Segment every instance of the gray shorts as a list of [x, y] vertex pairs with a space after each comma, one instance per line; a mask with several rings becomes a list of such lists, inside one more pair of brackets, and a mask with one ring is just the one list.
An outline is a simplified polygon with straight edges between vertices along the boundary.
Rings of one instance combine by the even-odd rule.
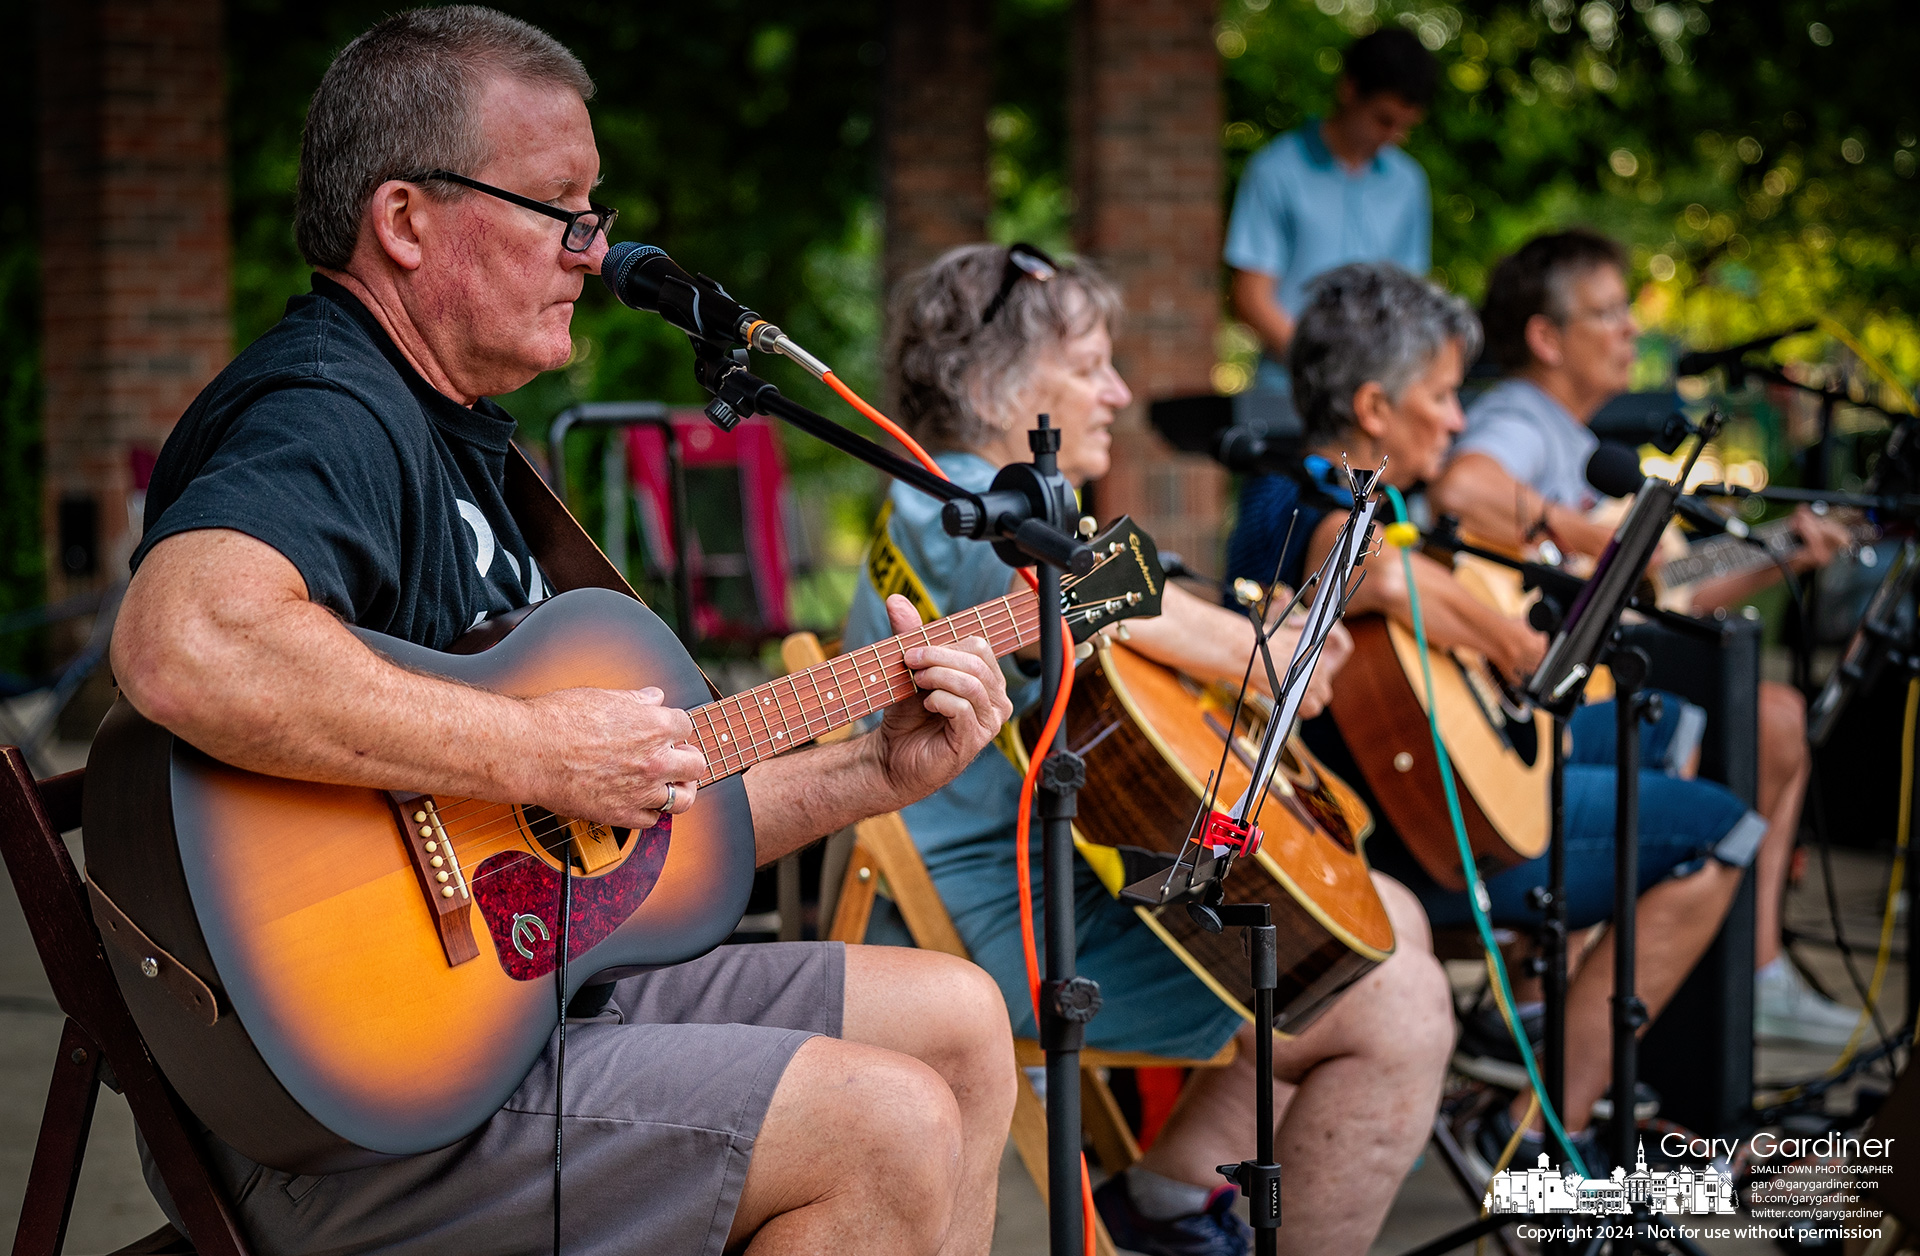
[[[637, 1252], [719, 1256], [732, 1223], [758, 1131], [778, 1082], [799, 1045], [816, 1034], [839, 1036], [844, 1006], [845, 950], [839, 942], [729, 946], [687, 964], [619, 982], [602, 1016], [568, 1022], [563, 1249], [570, 1256]], [[300, 1253], [385, 1253], [525, 1256], [550, 1250], [554, 1096], [551, 1045], [507, 1104], [479, 1131], [451, 1147], [388, 1164], [326, 1176], [295, 1176], [260, 1166], [211, 1139], [211, 1158], [258, 1256]], [[174, 1215], [143, 1143], [141, 1153], [149, 1184], [169, 1216]]]

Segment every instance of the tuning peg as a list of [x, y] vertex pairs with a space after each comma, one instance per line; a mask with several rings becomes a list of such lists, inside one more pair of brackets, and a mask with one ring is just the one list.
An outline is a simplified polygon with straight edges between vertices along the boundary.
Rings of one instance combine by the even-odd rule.
[[1091, 539], [1097, 530], [1097, 521], [1091, 515], [1084, 515], [1079, 518], [1077, 527], [1078, 535], [1083, 539]]
[[1131, 634], [1129, 625], [1123, 622], [1115, 625], [1115, 633], [1122, 642], [1130, 641]]
[[1083, 662], [1092, 656], [1094, 649], [1092, 641], [1084, 641], [1075, 646], [1075, 660]]

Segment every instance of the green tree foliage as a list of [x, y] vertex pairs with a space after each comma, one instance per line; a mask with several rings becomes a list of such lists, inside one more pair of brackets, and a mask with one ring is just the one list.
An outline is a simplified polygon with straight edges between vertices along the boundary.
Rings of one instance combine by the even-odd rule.
[[1436, 276], [1477, 297], [1491, 263], [1538, 230], [1581, 221], [1632, 244], [1642, 317], [1660, 330], [1699, 343], [1719, 343], [1827, 312], [1849, 324], [1911, 384], [1920, 373], [1920, 341], [1912, 314], [1920, 307], [1920, 186], [1914, 182], [1920, 101], [1906, 84], [1915, 46], [1908, 9], [1892, 0], [1760, 4], [1587, 0], [1437, 4], [1419, 0], [1227, 0], [1216, 36], [1227, 70], [1228, 121], [1224, 137], [1233, 176], [1258, 145], [1329, 107], [1344, 43], [1386, 21], [1407, 25], [1442, 60], [1441, 95], [1408, 147], [1428, 171], [1434, 191]]

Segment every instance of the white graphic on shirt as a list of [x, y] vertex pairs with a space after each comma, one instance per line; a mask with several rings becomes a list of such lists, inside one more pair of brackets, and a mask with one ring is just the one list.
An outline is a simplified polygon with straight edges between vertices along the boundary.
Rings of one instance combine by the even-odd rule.
[[484, 578], [492, 566], [497, 547], [495, 535], [489, 521], [478, 506], [463, 499], [455, 498], [460, 515], [474, 533], [476, 548], [475, 564], [480, 575]]

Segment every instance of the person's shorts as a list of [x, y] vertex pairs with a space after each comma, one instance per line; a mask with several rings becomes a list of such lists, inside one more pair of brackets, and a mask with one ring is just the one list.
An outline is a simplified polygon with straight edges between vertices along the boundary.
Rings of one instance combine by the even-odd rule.
[[[571, 1256], [609, 1256], [641, 1250], [666, 1256], [720, 1256], [733, 1219], [757, 1135], [778, 1082], [797, 1049], [813, 1035], [840, 1035], [844, 1005], [846, 951], [839, 942], [727, 946], [695, 961], [616, 983], [600, 1016], [569, 1021], [566, 1066], [563, 1248]], [[258, 1254], [362, 1252], [520, 1256], [551, 1249], [554, 1122], [552, 1044], [501, 1111], [468, 1138], [442, 1150], [340, 1174], [297, 1176], [259, 1166], [209, 1137], [212, 1162]], [[140, 1149], [149, 1186], [179, 1227], [144, 1143]]]

